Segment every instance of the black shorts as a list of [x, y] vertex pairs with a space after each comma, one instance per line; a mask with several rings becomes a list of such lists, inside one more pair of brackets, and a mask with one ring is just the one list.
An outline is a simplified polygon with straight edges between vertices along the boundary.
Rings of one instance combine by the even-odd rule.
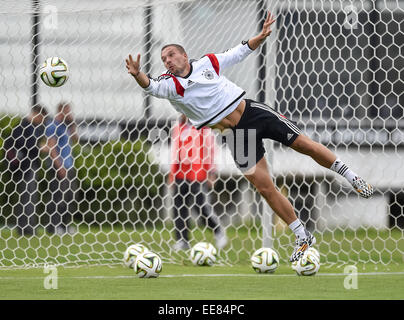
[[265, 149], [263, 143], [263, 138], [268, 138], [279, 142], [289, 147], [301, 133], [295, 122], [289, 120], [285, 117], [277, 112], [272, 108], [265, 104], [254, 101], [249, 99], [245, 99], [246, 103], [245, 111], [242, 115], [238, 124], [232, 128], [230, 132], [224, 134], [226, 143], [229, 147], [238, 168], [242, 171], [246, 171], [255, 166], [259, 160], [261, 160], [265, 153]]

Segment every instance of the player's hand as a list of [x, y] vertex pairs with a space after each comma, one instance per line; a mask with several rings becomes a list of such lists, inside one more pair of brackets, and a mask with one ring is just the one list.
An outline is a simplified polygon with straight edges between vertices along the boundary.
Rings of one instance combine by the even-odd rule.
[[264, 38], [268, 37], [271, 33], [272, 32], [271, 27], [272, 24], [276, 21], [274, 16], [268, 10], [267, 18], [265, 19], [261, 33], [261, 36]]
[[216, 174], [212, 173], [209, 173], [206, 181], [207, 185], [209, 189], [214, 189], [214, 188], [216, 181], [217, 177]]
[[138, 53], [137, 58], [135, 62], [130, 54], [128, 58], [129, 59], [125, 59], [126, 63], [126, 68], [128, 69], [128, 73], [135, 77], [138, 76], [138, 75], [140, 71], [140, 53], [139, 55]]

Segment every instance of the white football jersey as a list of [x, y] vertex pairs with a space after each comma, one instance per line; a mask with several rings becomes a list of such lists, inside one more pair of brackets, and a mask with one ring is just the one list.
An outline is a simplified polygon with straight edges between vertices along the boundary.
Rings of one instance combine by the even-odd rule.
[[168, 99], [173, 106], [177, 111], [186, 115], [194, 126], [198, 129], [206, 125], [213, 125], [219, 122], [230, 113], [235, 110], [241, 101], [245, 91], [222, 75], [221, 71], [226, 68], [242, 61], [253, 51], [249, 47], [247, 42], [243, 41], [241, 44], [223, 53], [217, 54], [208, 54], [196, 61], [191, 61], [191, 72], [185, 77], [176, 76], [168, 72], [160, 76], [156, 79], [150, 79], [150, 85], [143, 90], [155, 97]]

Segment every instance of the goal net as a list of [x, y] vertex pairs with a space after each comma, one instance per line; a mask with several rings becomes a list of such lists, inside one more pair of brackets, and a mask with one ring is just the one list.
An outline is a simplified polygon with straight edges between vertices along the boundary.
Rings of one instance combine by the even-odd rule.
[[[241, 63], [224, 71], [225, 76], [244, 89], [248, 97], [267, 104], [297, 123], [304, 134], [325, 145], [376, 188], [372, 199], [360, 199], [343, 178], [316, 164], [312, 159], [271, 141], [266, 142], [266, 155], [272, 176], [278, 188], [292, 203], [298, 216], [317, 239], [323, 265], [367, 263], [381, 264], [402, 263], [404, 252], [403, 126], [404, 82], [404, 1], [252, 1], [191, 0], [97, 1], [7, 1], [2, 1], [0, 12], [1, 61], [0, 132], [0, 268], [38, 266], [47, 263], [69, 265], [121, 263], [124, 251], [131, 243], [142, 243], [161, 256], [165, 262], [190, 263], [186, 251], [176, 251], [176, 186], [170, 179], [172, 132], [180, 116], [167, 101], [145, 95], [125, 69], [125, 57], [141, 53], [142, 70], [155, 78], [165, 72], [160, 56], [162, 46], [169, 43], [178, 43], [184, 46], [190, 58], [198, 59], [205, 54], [222, 52], [258, 34], [267, 10], [276, 16], [272, 34], [262, 46]], [[214, 135], [216, 177], [214, 186], [203, 185], [202, 192], [186, 191], [183, 198], [188, 217], [190, 246], [202, 240], [216, 244], [215, 232], [203, 213], [197, 194], [206, 196], [203, 200], [228, 238], [227, 246], [219, 250], [219, 262], [223, 264], [248, 263], [253, 251], [263, 246], [275, 248], [285, 265], [293, 249], [294, 235], [269, 207], [236, 167], [220, 135]], [[44, 141], [50, 123], [56, 119], [68, 122], [71, 129], [76, 125], [78, 141], [70, 137], [73, 170], [65, 177], [55, 172], [55, 163]], [[21, 140], [23, 152], [38, 150], [35, 160], [20, 161], [19, 167], [8, 160], [7, 142], [16, 128], [24, 121], [29, 126], [31, 108], [39, 104], [46, 108], [50, 115], [28, 136]], [[70, 77], [64, 86], [57, 88], [46, 87], [37, 74], [44, 59], [55, 56], [63, 58], [69, 65]], [[70, 103], [72, 116], [61, 120], [57, 107], [61, 103]]]

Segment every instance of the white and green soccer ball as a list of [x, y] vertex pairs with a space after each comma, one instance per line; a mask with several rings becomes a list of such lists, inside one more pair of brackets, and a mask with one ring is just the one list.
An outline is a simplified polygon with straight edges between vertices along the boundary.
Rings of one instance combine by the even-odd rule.
[[264, 247], [257, 250], [252, 254], [251, 259], [252, 268], [258, 273], [272, 273], [275, 271], [279, 264], [279, 257], [276, 251], [272, 250], [274, 249]]
[[130, 268], [133, 268], [135, 260], [138, 255], [142, 253], [149, 252], [150, 250], [145, 246], [141, 244], [138, 243], [130, 245], [126, 250], [125, 249], [123, 261], [126, 266]]
[[310, 252], [317, 257], [317, 258], [320, 263], [320, 254], [318, 250], [313, 247], [309, 247], [311, 248], [307, 249], [308, 252]]
[[216, 262], [217, 256], [217, 251], [215, 247], [210, 243], [206, 242], [199, 242], [192, 247], [190, 254], [190, 258], [191, 260], [194, 265], [203, 266], [211, 266]]
[[156, 253], [150, 252], [146, 252], [138, 255], [135, 260], [133, 267], [136, 274], [139, 278], [157, 278], [160, 274], [162, 270], [162, 261], [160, 257]]
[[320, 263], [319, 254], [317, 250], [309, 250], [309, 249], [305, 251], [303, 255], [298, 261], [294, 261], [292, 264], [292, 269], [295, 270], [296, 274], [300, 276], [310, 276], [314, 275], [318, 272], [320, 267]]
[[69, 69], [67, 63], [62, 58], [56, 57], [51, 57], [46, 59], [46, 61], [42, 65], [39, 70], [39, 74], [41, 79], [47, 86], [54, 87], [59, 87], [66, 83], [69, 77]]

